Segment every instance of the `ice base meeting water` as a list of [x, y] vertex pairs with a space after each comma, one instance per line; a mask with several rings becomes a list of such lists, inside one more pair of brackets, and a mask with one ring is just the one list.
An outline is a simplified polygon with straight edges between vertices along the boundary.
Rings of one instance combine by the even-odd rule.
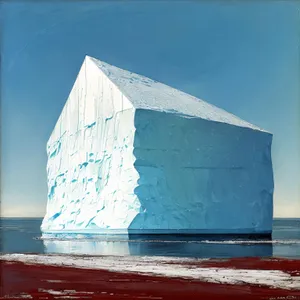
[[237, 238], [222, 236], [134, 236], [111, 236], [68, 235], [57, 235], [52, 237], [42, 238], [42, 234], [40, 230], [42, 219], [1, 218], [1, 243], [0, 245], [2, 253], [45, 253], [68, 254], [93, 255], [136, 255], [212, 258], [241, 257], [278, 257], [295, 258], [300, 259], [300, 219], [275, 219], [273, 223], [273, 232], [272, 239], [249, 239], [241, 237]]

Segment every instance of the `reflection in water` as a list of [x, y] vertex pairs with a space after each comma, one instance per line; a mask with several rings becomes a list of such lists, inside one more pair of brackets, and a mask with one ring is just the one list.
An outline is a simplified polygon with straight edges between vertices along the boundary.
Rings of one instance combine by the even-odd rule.
[[57, 236], [50, 239], [44, 239], [45, 253], [52, 253], [76, 254], [89, 255], [120, 255], [124, 256], [128, 255], [167, 256], [187, 257], [208, 258], [237, 257], [269, 257], [273, 255], [272, 243], [265, 240], [261, 243], [258, 241], [253, 243], [253, 240], [248, 243], [244, 238], [242, 244], [239, 240], [210, 238], [188, 237], [181, 237], [151, 236], [133, 237], [129, 236], [110, 237], [106, 236], [100, 237], [86, 237], [76, 238], [75, 236], [61, 239]]
[[70, 254], [93, 255], [120, 255], [124, 256], [126, 255], [130, 255], [129, 249], [128, 242], [117, 242], [105, 241], [83, 240], [45, 240], [44, 243], [45, 249], [45, 253], [53, 253]]

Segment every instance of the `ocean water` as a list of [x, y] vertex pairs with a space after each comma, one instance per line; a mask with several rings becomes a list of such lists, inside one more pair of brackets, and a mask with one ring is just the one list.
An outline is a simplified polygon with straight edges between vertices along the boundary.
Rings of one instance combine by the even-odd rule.
[[273, 223], [273, 232], [272, 239], [252, 239], [227, 237], [205, 236], [136, 236], [132, 237], [124, 236], [85, 236], [81, 235], [71, 236], [61, 236], [42, 238], [40, 228], [42, 219], [0, 218], [0, 249], [1, 253], [46, 253], [69, 254], [98, 255], [136, 255], [159, 256], [191, 257], [204, 258], [253, 257], [280, 257], [300, 259], [300, 219], [275, 219]]

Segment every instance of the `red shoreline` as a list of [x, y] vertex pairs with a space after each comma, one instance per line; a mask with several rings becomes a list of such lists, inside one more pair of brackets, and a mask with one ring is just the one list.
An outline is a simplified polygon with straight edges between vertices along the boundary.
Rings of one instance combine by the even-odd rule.
[[[73, 299], [173, 299], [211, 299], [215, 300], [234, 299], [244, 300], [257, 299], [281, 299], [300, 300], [300, 290], [290, 290], [276, 289], [262, 286], [246, 285], [233, 285], [210, 283], [193, 280], [123, 273], [117, 273], [104, 270], [92, 270], [67, 267], [63, 267], [39, 265], [31, 265], [15, 262], [0, 261], [1, 275], [1, 280], [0, 299], [25, 299], [17, 296], [23, 293], [31, 296], [34, 299], [64, 299], [64, 296], [72, 296]], [[197, 263], [198, 267], [226, 267], [244, 269], [250, 269], [281, 270], [298, 277], [300, 273], [300, 260], [276, 259], [242, 258], [244, 259], [216, 260], [210, 260]], [[50, 290], [55, 291], [73, 290], [77, 292], [67, 292], [63, 295], [52, 295]]]

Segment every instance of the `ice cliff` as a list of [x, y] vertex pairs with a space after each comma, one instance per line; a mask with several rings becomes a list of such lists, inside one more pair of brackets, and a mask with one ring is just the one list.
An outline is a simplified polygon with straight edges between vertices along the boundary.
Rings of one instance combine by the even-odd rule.
[[43, 232], [150, 233], [270, 233], [272, 226], [273, 204], [273, 176], [271, 156], [272, 135], [265, 131], [225, 111], [187, 94], [145, 77], [123, 70], [87, 56], [84, 61], [68, 99], [47, 144], [48, 161], [47, 168], [49, 192], [48, 196], [47, 211], [42, 224]]

